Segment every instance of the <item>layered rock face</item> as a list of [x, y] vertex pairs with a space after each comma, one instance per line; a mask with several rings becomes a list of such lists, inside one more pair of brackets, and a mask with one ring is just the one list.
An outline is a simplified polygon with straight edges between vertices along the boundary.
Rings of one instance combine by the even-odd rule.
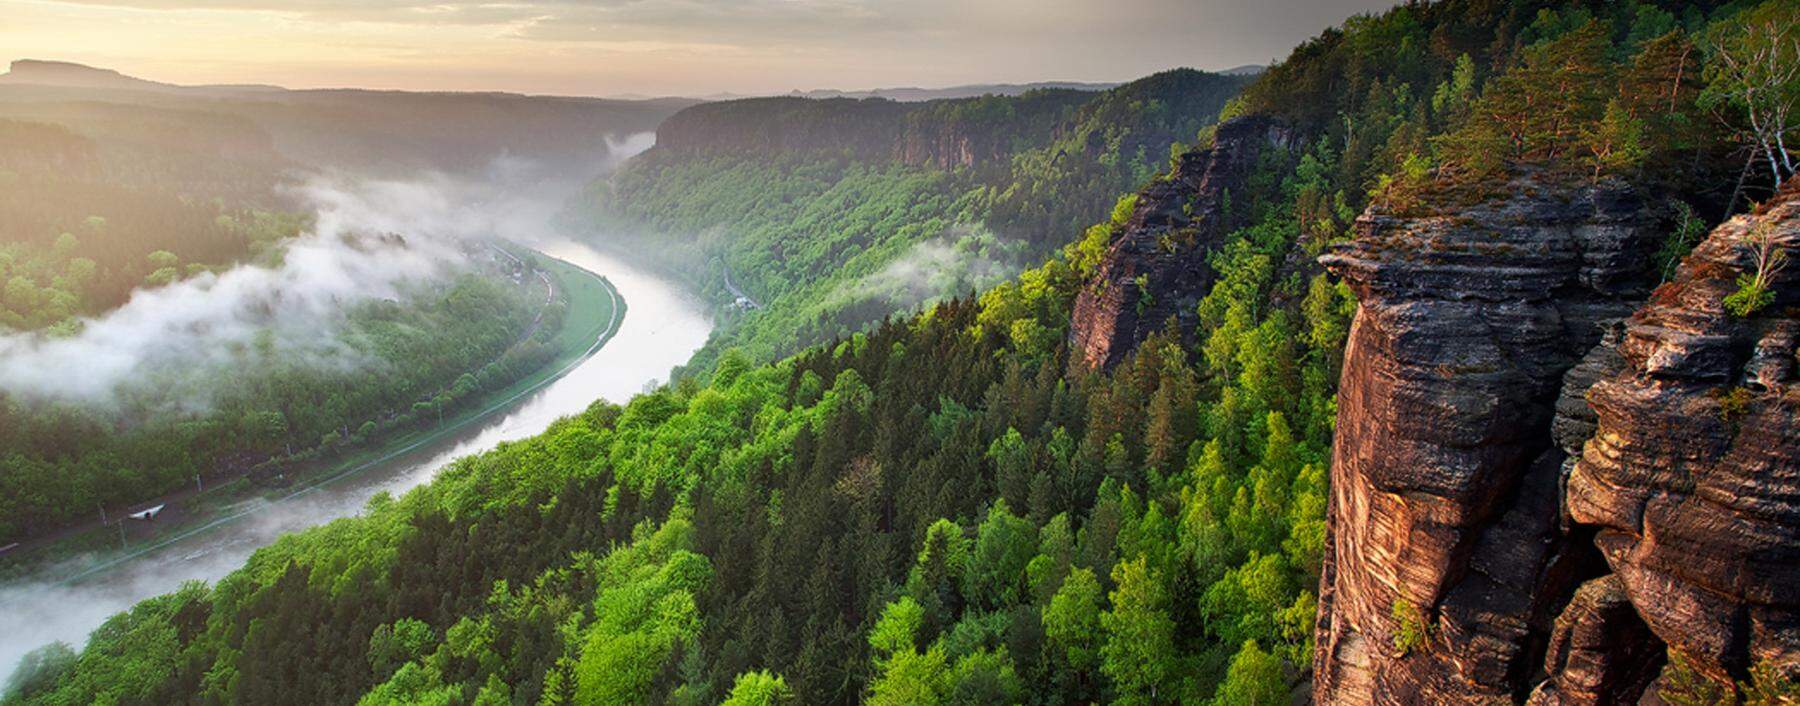
[[1639, 615], [1662, 641], [1714, 676], [1742, 678], [1749, 667], [1760, 662], [1800, 671], [1800, 376], [1796, 375], [1796, 347], [1800, 332], [1800, 265], [1789, 265], [1769, 278], [1774, 301], [1748, 318], [1729, 314], [1723, 303], [1743, 274], [1754, 272], [1760, 242], [1790, 263], [1800, 258], [1800, 182], [1790, 187], [1760, 213], [1737, 218], [1716, 229], [1683, 263], [1674, 279], [1627, 321], [1618, 349], [1625, 369], [1594, 384], [1588, 395], [1598, 426], [1568, 478], [1567, 512], [1574, 521], [1599, 527], [1595, 540]]
[[[1628, 314], [1650, 289], [1648, 257], [1663, 237], [1658, 219], [1641, 195], [1623, 186], [1548, 188], [1522, 176], [1504, 190], [1507, 197], [1430, 216], [1400, 217], [1372, 210], [1357, 223], [1357, 237], [1321, 260], [1355, 290], [1361, 300], [1346, 349], [1338, 403], [1328, 544], [1321, 589], [1314, 681], [1316, 701], [1327, 704], [1398, 704], [1521, 701], [1527, 697], [1556, 627], [1556, 616], [1580, 584], [1604, 571], [1585, 533], [1562, 522], [1560, 485], [1568, 449], [1554, 443], [1553, 426], [1575, 447], [1587, 422], [1577, 412], [1556, 421], [1559, 400], [1612, 371], [1615, 361], [1587, 356], [1612, 321]], [[1564, 656], [1584, 654], [1583, 631], [1573, 628]]]
[[1242, 225], [1244, 214], [1227, 213], [1227, 193], [1241, 190], [1264, 152], [1288, 147], [1292, 134], [1274, 120], [1264, 117], [1234, 119], [1218, 126], [1213, 148], [1184, 153], [1170, 176], [1139, 192], [1136, 208], [1100, 264], [1092, 283], [1076, 297], [1070, 330], [1071, 364], [1088, 369], [1111, 367], [1173, 317], [1191, 331], [1196, 303], [1209, 291], [1215, 276], [1203, 255], [1233, 229]]
[[[1508, 187], [1509, 198], [1439, 216], [1400, 218], [1373, 211], [1360, 220], [1357, 238], [1321, 260], [1359, 292], [1361, 303], [1348, 344], [1340, 390], [1328, 547], [1322, 582], [1314, 670], [1315, 700], [1325, 704], [1518, 703], [1546, 706], [1658, 703], [1650, 688], [1671, 649], [1713, 679], [1744, 679], [1753, 665], [1769, 665], [1788, 677], [1800, 676], [1800, 285], [1800, 269], [1761, 265], [1800, 258], [1800, 185], [1792, 184], [1767, 207], [1717, 228], [1645, 302], [1645, 255], [1662, 236], [1650, 208], [1627, 188], [1558, 191], [1521, 179]], [[1724, 302], [1760, 266], [1772, 300], [1749, 316], [1731, 314]]]

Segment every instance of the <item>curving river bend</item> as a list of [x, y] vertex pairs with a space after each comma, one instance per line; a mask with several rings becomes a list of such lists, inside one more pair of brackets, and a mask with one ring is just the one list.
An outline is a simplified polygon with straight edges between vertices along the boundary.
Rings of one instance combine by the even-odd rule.
[[674, 365], [685, 362], [706, 340], [713, 326], [702, 305], [677, 284], [583, 244], [561, 241], [535, 245], [539, 251], [608, 278], [628, 307], [616, 335], [595, 354], [552, 383], [506, 410], [451, 436], [392, 459], [312, 492], [291, 498], [248, 517], [189, 536], [71, 584], [22, 582], [0, 586], [0, 682], [9, 676], [25, 653], [59, 639], [78, 649], [89, 633], [110, 617], [141, 600], [175, 590], [187, 580], [215, 581], [243, 564], [252, 552], [284, 534], [360, 513], [369, 498], [382, 491], [398, 494], [427, 482], [451, 460], [542, 432], [553, 420], [585, 410], [597, 397], [620, 403], [665, 378]]

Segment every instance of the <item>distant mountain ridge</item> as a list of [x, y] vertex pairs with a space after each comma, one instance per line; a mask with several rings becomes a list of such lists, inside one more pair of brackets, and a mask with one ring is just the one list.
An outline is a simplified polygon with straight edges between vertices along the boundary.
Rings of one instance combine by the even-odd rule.
[[[0, 75], [0, 85], [30, 85], [75, 88], [169, 92], [320, 91], [367, 90], [381, 92], [377, 89], [338, 88], [334, 89], [292, 89], [270, 84], [213, 84], [185, 85], [138, 78], [116, 70], [67, 61], [25, 58], [12, 61], [9, 72]], [[746, 94], [722, 92], [698, 96], [654, 96], [646, 94], [618, 94], [600, 97], [605, 100], [636, 101], [679, 100], [715, 102], [748, 98], [783, 96], [819, 99], [842, 98], [881, 98], [902, 102], [921, 102], [933, 100], [981, 97], [987, 95], [1016, 96], [1035, 90], [1105, 91], [1126, 84], [1122, 82], [1042, 81], [1023, 83], [968, 84], [937, 88], [895, 87], [855, 90], [831, 89], [792, 90], [784, 94]], [[1248, 77], [1262, 73], [1266, 66], [1249, 64], [1213, 72], [1220, 75]], [[492, 91], [455, 91], [452, 93], [508, 93]]]
[[401, 176], [420, 169], [472, 173], [488, 168], [502, 154], [584, 179], [613, 153], [612, 142], [652, 131], [670, 114], [699, 102], [685, 98], [638, 101], [493, 92], [418, 92], [365, 89], [290, 89], [269, 85], [181, 85], [142, 79], [115, 70], [62, 61], [19, 59], [0, 78], [0, 119], [61, 125], [83, 135], [156, 150], [170, 149], [171, 134], [193, 144], [196, 163], [222, 167], [235, 162], [285, 160], [301, 165], [334, 166]]
[[1015, 96], [1034, 90], [1069, 90], [1087, 92], [1099, 92], [1119, 86], [1123, 82], [1086, 82], [1046, 81], [1020, 84], [975, 84], [938, 88], [900, 87], [851, 91], [832, 89], [818, 89], [807, 91], [795, 90], [786, 95], [797, 97], [820, 99], [837, 98], [882, 98], [903, 102], [918, 102], [943, 99], [972, 98], [986, 95]]
[[[1043, 81], [1026, 83], [973, 84], [936, 88], [900, 87], [859, 90], [818, 89], [806, 91], [793, 90], [786, 96], [820, 99], [839, 98], [882, 98], [902, 102], [919, 102], [944, 99], [972, 98], [990, 95], [1012, 97], [1036, 90], [1068, 90], [1094, 93], [1109, 90], [1130, 83], [1125, 81], [1107, 82]], [[1206, 72], [1225, 76], [1244, 77], [1256, 76], [1266, 70], [1265, 65], [1247, 64], [1223, 70]], [[718, 97], [703, 97], [708, 100], [725, 100], [750, 97], [732, 94], [723, 94]]]
[[179, 84], [142, 79], [116, 70], [61, 60], [17, 59], [11, 62], [9, 72], [0, 74], [0, 86], [21, 86], [105, 90], [131, 90], [191, 94], [341, 94], [403, 94], [419, 96], [509, 96], [580, 101], [633, 102], [661, 102], [686, 105], [702, 100], [691, 98], [635, 96], [631, 97], [608, 97], [520, 93], [509, 91], [421, 91], [354, 87], [290, 88], [273, 84]]
[[[717, 102], [759, 98], [788, 97], [817, 99], [850, 98], [855, 99], [880, 98], [901, 102], [923, 102], [935, 100], [973, 98], [987, 95], [1013, 97], [1035, 90], [1062, 90], [1095, 93], [1123, 86], [1130, 82], [1041, 81], [1024, 83], [969, 84], [938, 88], [896, 87], [856, 90], [829, 89], [793, 90], [786, 93], [751, 94], [724, 92], [689, 97], [708, 102]], [[1253, 77], [1267, 70], [1266, 66], [1258, 64], [1248, 64], [1206, 73], [1237, 77]], [[609, 97], [622, 100], [645, 100], [653, 97], [645, 94], [617, 94]]]

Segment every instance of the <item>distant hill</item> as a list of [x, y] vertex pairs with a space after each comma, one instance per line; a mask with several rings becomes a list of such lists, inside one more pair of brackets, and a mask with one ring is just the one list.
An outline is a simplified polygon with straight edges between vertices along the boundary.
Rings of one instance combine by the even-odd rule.
[[[1099, 90], [1100, 84], [1045, 83], [976, 85], [943, 89], [885, 89], [856, 93], [825, 91], [702, 103], [671, 116], [658, 129], [658, 150], [697, 154], [778, 154], [798, 152], [847, 153], [862, 159], [890, 158], [911, 165], [949, 169], [993, 166], [1007, 170], [1016, 152], [1031, 146], [1043, 146], [1058, 136], [1087, 135], [1100, 126], [1126, 127], [1182, 122], [1178, 128], [1147, 130], [1120, 129], [1134, 135], [1117, 144], [1098, 137], [1096, 146], [1110, 144], [1135, 156], [1141, 146], [1160, 161], [1172, 141], [1191, 140], [1247, 79], [1181, 68]], [[968, 96], [921, 99], [926, 91], [983, 92]], [[1146, 116], [1148, 104], [1160, 105], [1167, 115]], [[1070, 144], [1066, 149], [1085, 153], [1091, 146]], [[1108, 197], [1126, 186], [1111, 185]], [[1187, 123], [1169, 116], [1193, 116]], [[1001, 89], [1017, 89], [1014, 95], [1000, 93]]]
[[[276, 158], [304, 166], [348, 168], [398, 175], [416, 170], [468, 171], [484, 169], [500, 156], [529, 160], [553, 172], [585, 178], [599, 169], [610, 154], [609, 142], [654, 130], [664, 118], [699, 101], [689, 99], [623, 100], [496, 93], [416, 92], [350, 89], [290, 89], [265, 85], [219, 85], [185, 86], [136, 78], [119, 71], [68, 62], [25, 59], [12, 62], [10, 71], [0, 75], [0, 118], [61, 125], [108, 145], [124, 139], [143, 149], [160, 152], [175, 136], [187, 143], [207, 141], [222, 130], [238, 136], [236, 144], [256, 146], [258, 162]], [[209, 148], [198, 152], [198, 160], [241, 159], [243, 151]], [[158, 124], [153, 131], [138, 123], [144, 119]]]

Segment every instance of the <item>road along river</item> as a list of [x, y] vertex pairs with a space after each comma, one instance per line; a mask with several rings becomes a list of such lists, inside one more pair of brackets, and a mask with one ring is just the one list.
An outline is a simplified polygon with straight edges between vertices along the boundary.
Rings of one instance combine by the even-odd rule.
[[444, 437], [365, 465], [327, 482], [247, 509], [228, 518], [169, 538], [70, 576], [51, 567], [48, 578], [0, 584], [0, 681], [9, 675], [26, 652], [59, 639], [79, 649], [87, 634], [111, 616], [146, 598], [172, 591], [188, 580], [214, 581], [242, 565], [252, 552], [287, 533], [360, 513], [369, 498], [383, 491], [397, 494], [428, 481], [452, 460], [541, 432], [556, 419], [582, 411], [598, 398], [621, 403], [666, 377], [673, 366], [685, 362], [705, 342], [713, 326], [704, 306], [675, 283], [585, 245], [564, 241], [536, 245], [539, 251], [607, 279], [627, 309], [609, 341], [547, 385]]

